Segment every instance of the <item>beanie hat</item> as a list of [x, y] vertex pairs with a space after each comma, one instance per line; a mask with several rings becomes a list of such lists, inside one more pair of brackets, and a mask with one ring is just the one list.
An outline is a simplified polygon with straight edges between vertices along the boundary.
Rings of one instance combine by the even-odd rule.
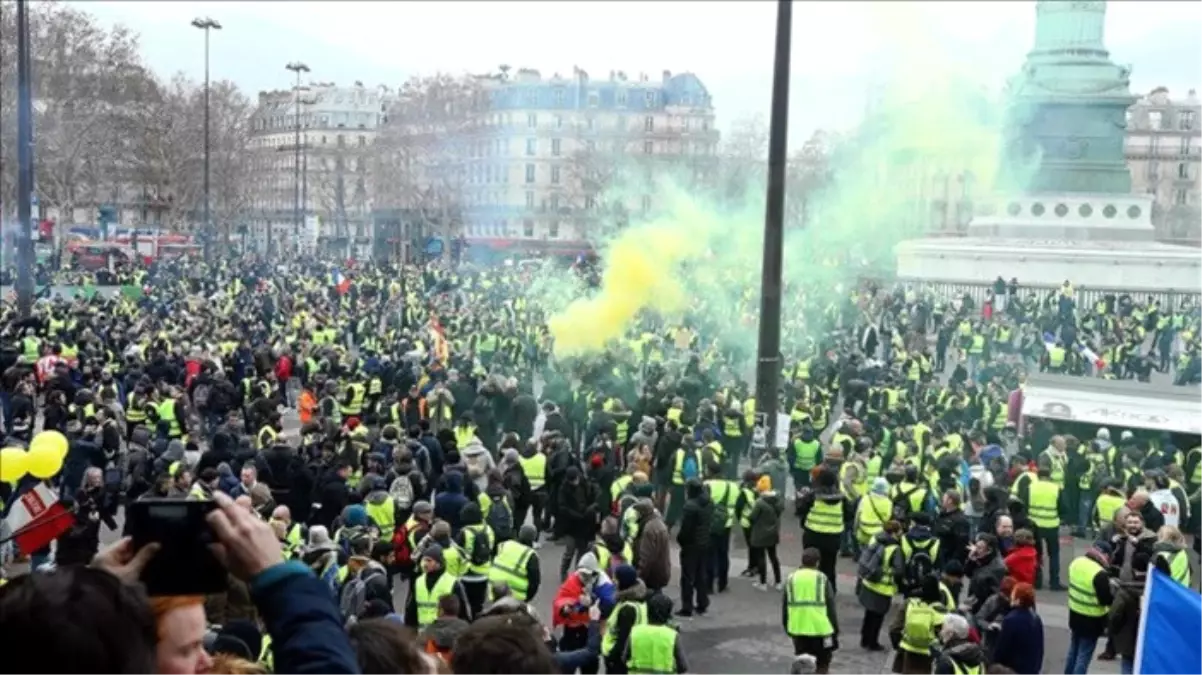
[[438, 544], [432, 544], [426, 548], [423, 555], [424, 558], [429, 558], [435, 561], [441, 566], [445, 566], [445, 560], [442, 546]]
[[772, 490], [772, 482], [770, 476], [766, 475], [761, 475], [756, 483], [756, 491], [762, 493], [767, 492]]
[[634, 586], [638, 583], [638, 575], [636, 569], [632, 566], [628, 564], [622, 564], [617, 567], [614, 572], [614, 577], [619, 591], [625, 590]]

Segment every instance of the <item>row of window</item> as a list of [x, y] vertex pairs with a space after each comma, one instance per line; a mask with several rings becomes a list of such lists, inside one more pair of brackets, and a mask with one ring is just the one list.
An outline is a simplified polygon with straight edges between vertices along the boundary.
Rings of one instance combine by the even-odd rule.
[[[302, 139], [302, 145], [314, 146], [319, 145], [328, 145], [332, 142], [338, 147], [347, 147], [347, 138], [345, 134], [339, 134], [332, 136], [305, 133]], [[251, 147], [277, 147], [281, 145], [291, 145], [295, 142], [293, 138], [282, 142], [280, 137], [275, 138], [259, 138], [251, 139], [250, 143]], [[368, 146], [368, 137], [362, 133], [355, 137], [355, 146], [363, 148]]]
[[[1166, 110], [1150, 110], [1148, 114], [1148, 129], [1168, 131], [1173, 130], [1172, 123], [1172, 114]], [[1191, 131], [1197, 128], [1197, 110], [1177, 110], [1176, 115], [1176, 130], [1183, 131]], [[1127, 120], [1129, 127], [1134, 120], [1133, 111], [1127, 110]]]
[[[1187, 180], [1191, 179], [1192, 174], [1190, 162], [1181, 162], [1177, 164], [1177, 169], [1175, 179], [1180, 180]], [[1154, 181], [1161, 179], [1160, 166], [1158, 162], [1150, 161], [1147, 165], [1147, 180]]]
[[[354, 126], [360, 128], [374, 128], [387, 121], [387, 117], [376, 113], [357, 113], [338, 112], [334, 113], [306, 113], [301, 115], [302, 127], [307, 128], [311, 127], [328, 128], [332, 127], [343, 128]], [[252, 120], [252, 130], [258, 131], [292, 129], [296, 127], [297, 116], [293, 114], [258, 117]]]
[[[535, 106], [539, 105], [539, 97], [540, 89], [532, 88], [525, 91], [524, 102], [528, 105]], [[564, 105], [567, 99], [567, 90], [563, 87], [558, 87], [553, 90], [552, 98], [555, 105], [560, 106]], [[643, 95], [645, 106], [654, 107], [659, 99], [658, 91], [653, 90], [645, 90]], [[587, 93], [586, 100], [589, 107], [595, 108], [600, 105], [600, 92], [592, 91]], [[628, 103], [628, 92], [624, 90], [618, 90], [615, 94], [615, 104], [620, 107], [625, 107]], [[690, 105], [689, 100], [687, 96], [680, 102], [684, 105]]]

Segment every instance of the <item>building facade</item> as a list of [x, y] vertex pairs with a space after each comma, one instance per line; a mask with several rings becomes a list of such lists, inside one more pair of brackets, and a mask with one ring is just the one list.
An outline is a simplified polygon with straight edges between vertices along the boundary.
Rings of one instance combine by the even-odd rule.
[[[388, 87], [366, 87], [357, 82], [352, 86], [338, 86], [332, 83], [312, 83], [297, 90], [262, 91], [251, 124], [251, 146], [256, 182], [248, 225], [249, 244], [261, 250], [277, 246], [310, 252], [319, 249], [360, 256], [369, 256], [373, 239], [371, 181], [371, 148], [381, 127], [385, 122], [393, 93]], [[297, 116], [298, 98], [300, 114], [300, 186], [301, 219], [298, 227]]]
[[[440, 186], [459, 201], [452, 219], [455, 231], [433, 229], [462, 238], [476, 251], [535, 250], [569, 252], [587, 249], [589, 240], [602, 236], [605, 229], [656, 209], [655, 181], [670, 175], [689, 178], [704, 175], [717, 159], [718, 133], [714, 126], [714, 108], [709, 94], [697, 76], [687, 73], [674, 75], [665, 70], [657, 80], [644, 75], [632, 78], [616, 71], [597, 81], [578, 68], [569, 78], [557, 74], [545, 79], [537, 70], [521, 69], [511, 75], [505, 67], [500, 73], [472, 78], [484, 102], [475, 120], [461, 132], [456, 151], [446, 153], [441, 163], [450, 166], [457, 182]], [[440, 160], [427, 164], [427, 171], [439, 168]], [[393, 123], [405, 124], [400, 113], [393, 116]]]
[[1126, 115], [1127, 127], [1125, 154], [1131, 174], [1133, 193], [1150, 195], [1154, 199], [1153, 222], [1159, 239], [1170, 242], [1197, 243], [1202, 233], [1202, 146], [1202, 105], [1195, 90], [1190, 90], [1185, 98], [1173, 99], [1166, 88], [1156, 88], [1131, 106]]

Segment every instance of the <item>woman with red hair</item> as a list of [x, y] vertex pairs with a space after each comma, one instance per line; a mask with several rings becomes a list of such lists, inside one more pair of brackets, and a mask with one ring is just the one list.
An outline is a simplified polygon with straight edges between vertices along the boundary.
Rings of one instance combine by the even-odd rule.
[[157, 633], [156, 658], [156, 673], [190, 675], [208, 672], [212, 662], [203, 645], [206, 628], [206, 623], [202, 596], [164, 596], [151, 598], [151, 606], [155, 617]]
[[1044, 648], [1044, 630], [1042, 621], [1035, 609], [1036, 598], [1033, 586], [1027, 583], [1016, 583], [1011, 596], [1011, 608], [1002, 622], [1001, 628], [992, 656], [992, 663], [1008, 667], [1014, 672], [1036, 674], [1041, 672]]

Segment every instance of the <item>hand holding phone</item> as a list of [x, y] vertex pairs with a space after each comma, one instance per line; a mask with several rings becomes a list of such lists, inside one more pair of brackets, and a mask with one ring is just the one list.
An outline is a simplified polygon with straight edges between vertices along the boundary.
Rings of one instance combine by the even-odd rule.
[[224, 493], [216, 492], [213, 501], [217, 506], [206, 515], [207, 523], [212, 529], [217, 541], [212, 547], [213, 552], [229, 571], [240, 579], [248, 581], [264, 570], [279, 563], [283, 558], [282, 547], [270, 524], [258, 518], [254, 514], [239, 506]]

